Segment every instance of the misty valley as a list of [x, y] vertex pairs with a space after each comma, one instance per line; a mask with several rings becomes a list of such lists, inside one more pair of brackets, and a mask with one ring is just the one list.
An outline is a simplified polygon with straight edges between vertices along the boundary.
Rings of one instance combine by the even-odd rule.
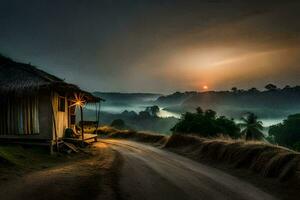
[[[254, 88], [247, 90], [233, 88], [229, 91], [187, 92], [178, 92], [168, 95], [145, 93], [107, 93], [95, 92], [95, 96], [100, 96], [107, 100], [101, 104], [101, 125], [110, 125], [115, 119], [121, 119], [125, 122], [126, 127], [138, 131], [146, 131], [156, 133], [167, 134], [171, 133], [171, 129], [180, 119], [182, 115], [187, 112], [194, 112], [197, 107], [204, 109], [211, 109], [217, 112], [219, 116], [225, 116], [233, 119], [237, 123], [241, 122], [241, 118], [249, 112], [255, 113], [263, 124], [264, 128], [264, 132], [267, 136], [269, 127], [283, 122], [283, 120], [289, 116], [300, 112], [300, 86], [293, 87], [287, 86], [282, 89], [275, 87], [266, 86], [265, 90], [261, 91]], [[93, 106], [86, 105], [84, 113], [88, 120], [94, 120], [93, 110]], [[156, 106], [160, 109], [153, 115], [143, 115], [150, 106]]]

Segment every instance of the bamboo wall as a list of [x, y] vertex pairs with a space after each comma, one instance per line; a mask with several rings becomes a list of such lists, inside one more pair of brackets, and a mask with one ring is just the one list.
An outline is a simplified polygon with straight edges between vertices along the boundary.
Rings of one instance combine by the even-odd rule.
[[15, 96], [6, 97], [1, 101], [0, 122], [0, 134], [13, 135], [20, 135], [39, 134], [39, 104], [38, 97], [35, 95], [31, 96], [21, 96], [23, 97]]
[[35, 96], [20, 97], [14, 97], [0, 96], [0, 139], [36, 139], [51, 140], [53, 139], [52, 132], [52, 123], [53, 125], [51, 110], [51, 96], [49, 92], [43, 91], [45, 92], [41, 92]]

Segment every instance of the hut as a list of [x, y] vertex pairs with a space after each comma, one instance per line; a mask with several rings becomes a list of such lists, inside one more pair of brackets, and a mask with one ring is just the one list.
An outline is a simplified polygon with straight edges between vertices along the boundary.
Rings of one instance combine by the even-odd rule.
[[[49, 145], [52, 152], [56, 144], [58, 148], [59, 142], [63, 141], [65, 131], [68, 127], [75, 130], [76, 116], [76, 106], [80, 107], [82, 112], [82, 104], [87, 103], [99, 103], [101, 99], [81, 89], [75, 85], [67, 83], [63, 80], [37, 68], [29, 64], [19, 63], [0, 55], [0, 141], [5, 142], [15, 142], [27, 144], [32, 144]], [[83, 130], [81, 139], [84, 140]]]

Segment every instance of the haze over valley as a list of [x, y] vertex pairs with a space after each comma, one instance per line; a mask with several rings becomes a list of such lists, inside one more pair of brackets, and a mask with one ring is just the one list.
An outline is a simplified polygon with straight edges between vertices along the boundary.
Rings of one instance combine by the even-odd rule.
[[[185, 112], [194, 112], [198, 107], [215, 110], [219, 115], [223, 115], [234, 119], [238, 124], [241, 118], [249, 112], [255, 113], [263, 123], [263, 125], [267, 130], [269, 126], [280, 123], [288, 116], [300, 112], [300, 106], [298, 103], [300, 100], [300, 86], [293, 87], [289, 86], [284, 88], [265, 89], [260, 91], [254, 88], [246, 90], [234, 88], [228, 91], [215, 91], [197, 92], [193, 91], [185, 92], [176, 92], [172, 94], [166, 95], [150, 93], [112, 93], [94, 92], [95, 95], [104, 98], [106, 101], [102, 103], [101, 110], [102, 111], [101, 122], [104, 125], [110, 125], [113, 120], [118, 119], [123, 119], [128, 126], [139, 131], [145, 131], [156, 132], [164, 134], [169, 134], [171, 129]], [[159, 120], [155, 121], [145, 121], [145, 119], [141, 119], [137, 121], [137, 115], [141, 112], [152, 106], [158, 106], [160, 111], [156, 114]], [[93, 116], [86, 110], [86, 114], [93, 120]], [[87, 110], [90, 108], [87, 106]]]

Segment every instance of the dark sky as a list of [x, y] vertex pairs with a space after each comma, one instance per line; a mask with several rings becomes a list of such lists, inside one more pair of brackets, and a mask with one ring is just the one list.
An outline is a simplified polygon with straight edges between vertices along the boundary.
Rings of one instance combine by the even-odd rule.
[[227, 89], [233, 86], [248, 88], [254, 86], [260, 88], [271, 81], [279, 86], [300, 84], [300, 1], [276, 0], [265, 1], [217, 0], [196, 1], [186, 0], [179, 1], [131, 0], [100, 0], [96, 1], [70, 0], [35, 0], [18, 1], [10, 0], [1, 0], [0, 9], [0, 52], [19, 61], [34, 64], [45, 70], [91, 91], [154, 92], [168, 93], [177, 90], [202, 90], [204, 85], [213, 90]]

